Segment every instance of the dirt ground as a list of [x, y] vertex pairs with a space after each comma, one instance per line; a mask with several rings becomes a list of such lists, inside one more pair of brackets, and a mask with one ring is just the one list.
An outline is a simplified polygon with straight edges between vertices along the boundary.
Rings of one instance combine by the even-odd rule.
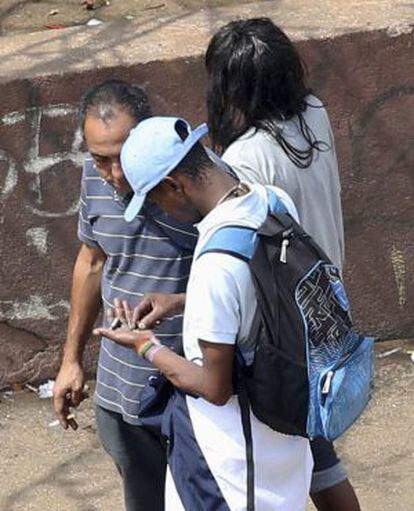
[[[81, 427], [77, 432], [65, 432], [58, 427], [48, 427], [54, 418], [50, 399], [41, 400], [32, 392], [25, 390], [10, 394], [0, 393], [0, 511], [113, 511], [122, 509], [122, 498], [118, 476], [111, 462], [101, 449], [96, 435], [92, 399], [87, 400], [76, 413]], [[410, 356], [414, 348], [414, 341], [399, 341], [377, 345], [375, 390], [371, 404], [357, 424], [336, 444], [349, 471], [350, 477], [358, 493], [363, 511], [410, 511], [414, 509], [414, 364]]]
[[172, 16], [181, 13], [225, 5], [240, 4], [247, 3], [252, 0], [110, 0], [94, 0], [94, 8], [89, 10], [80, 0], [0, 0], [0, 36], [10, 33], [22, 31], [48, 30], [86, 24], [89, 20], [110, 21], [122, 19], [130, 20], [137, 19], [144, 21], [156, 17]]

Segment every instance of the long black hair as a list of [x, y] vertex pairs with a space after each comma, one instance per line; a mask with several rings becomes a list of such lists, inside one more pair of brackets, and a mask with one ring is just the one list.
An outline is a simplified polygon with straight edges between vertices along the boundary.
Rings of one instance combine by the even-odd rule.
[[[293, 44], [284, 32], [268, 18], [255, 18], [230, 22], [219, 30], [210, 41], [205, 58], [205, 62], [208, 75], [208, 87], [207, 102], [209, 130], [214, 149], [220, 153], [250, 128], [262, 129], [269, 133], [280, 145], [292, 162], [300, 168], [307, 168], [312, 162], [314, 150], [322, 150], [323, 142], [317, 140], [302, 115], [308, 106], [306, 98], [312, 91], [305, 84], [306, 68]], [[290, 119], [297, 115], [299, 128], [308, 145], [305, 149], [296, 148], [284, 138], [278, 122]]]
[[86, 92], [82, 98], [78, 114], [79, 126], [83, 132], [86, 117], [89, 113], [105, 121], [110, 120], [116, 115], [116, 111], [120, 109], [131, 116], [137, 123], [151, 116], [151, 109], [147, 95], [143, 89], [138, 85], [129, 83], [122, 80], [112, 79], [100, 83]]

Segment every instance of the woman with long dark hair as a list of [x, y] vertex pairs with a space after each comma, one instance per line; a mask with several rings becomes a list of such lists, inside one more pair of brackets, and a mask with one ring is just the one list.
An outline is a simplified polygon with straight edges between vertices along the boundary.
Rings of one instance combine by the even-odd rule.
[[[301, 223], [309, 234], [313, 236], [338, 267], [342, 268], [344, 260], [344, 239], [339, 176], [334, 140], [327, 112], [321, 102], [306, 84], [306, 69], [296, 49], [286, 34], [268, 18], [257, 18], [231, 22], [220, 29], [213, 37], [208, 47], [205, 60], [208, 76], [208, 94], [207, 101], [209, 130], [214, 148], [238, 175], [242, 181], [278, 186], [288, 193], [297, 207]], [[355, 494], [331, 443], [318, 439], [311, 443], [315, 464], [311, 490], [313, 500], [320, 511], [359, 511], [359, 506]]]

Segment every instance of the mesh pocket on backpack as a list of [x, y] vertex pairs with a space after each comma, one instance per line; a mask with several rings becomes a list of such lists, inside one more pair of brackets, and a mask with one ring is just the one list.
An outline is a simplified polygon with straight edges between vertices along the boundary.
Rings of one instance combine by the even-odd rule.
[[350, 427], [361, 414], [369, 400], [371, 387], [367, 382], [372, 382], [373, 374], [373, 338], [366, 337], [361, 339], [357, 348], [328, 370], [321, 373], [318, 384], [318, 395], [315, 404], [318, 408], [314, 411], [319, 418], [316, 422], [321, 430], [313, 432], [313, 436], [322, 436], [334, 440]]

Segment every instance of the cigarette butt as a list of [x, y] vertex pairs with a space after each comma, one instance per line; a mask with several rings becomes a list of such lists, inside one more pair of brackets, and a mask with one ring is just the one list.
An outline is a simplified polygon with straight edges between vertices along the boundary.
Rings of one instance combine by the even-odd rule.
[[401, 351], [402, 348], [401, 347], [397, 347], [383, 352], [377, 355], [378, 358], [384, 358], [394, 354], [400, 351]]
[[[48, 424], [48, 427], [55, 427], [59, 426], [60, 423], [59, 420], [56, 419]], [[74, 419], [75, 417], [75, 415], [74, 414], [70, 414], [67, 416], [67, 420]]]
[[120, 327], [122, 324], [121, 320], [119, 318], [115, 318], [112, 322], [110, 326], [110, 330], [114, 330]]
[[38, 393], [38, 389], [28, 383], [26, 383], [25, 386], [27, 389], [37, 394]]

